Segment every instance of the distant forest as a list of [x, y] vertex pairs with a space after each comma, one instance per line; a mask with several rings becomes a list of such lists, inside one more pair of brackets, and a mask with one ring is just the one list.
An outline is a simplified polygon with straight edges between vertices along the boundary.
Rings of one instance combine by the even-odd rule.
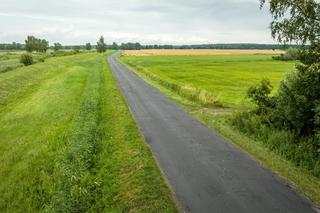
[[[131, 43], [133, 42], [118, 44], [114, 42], [113, 44], [107, 45], [107, 49], [131, 50], [148, 49], [259, 49], [263, 50], [282, 49], [286, 49], [290, 47], [297, 47], [297, 45], [291, 45], [269, 44], [263, 44], [245, 43], [241, 43], [219, 44], [206, 44], [184, 45], [156, 45], [158, 44], [152, 45], [143, 45], [139, 43]], [[10, 44], [8, 43], [0, 43], [0, 50], [25, 50], [25, 44], [24, 44], [14, 42]], [[74, 45], [66, 45], [61, 47], [63, 49], [72, 49], [76, 46]], [[86, 49], [86, 45], [76, 45], [80, 47], [80, 49]], [[92, 49], [96, 47], [95, 45], [92, 45]], [[50, 49], [53, 49], [53, 46], [50, 46]]]

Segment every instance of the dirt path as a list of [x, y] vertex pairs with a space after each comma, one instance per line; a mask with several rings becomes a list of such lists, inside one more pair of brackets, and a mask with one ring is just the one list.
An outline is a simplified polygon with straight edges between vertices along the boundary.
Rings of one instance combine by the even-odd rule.
[[112, 55], [108, 60], [113, 73], [136, 121], [147, 142], [150, 146], [175, 195], [183, 212], [207, 212], [246, 212], [260, 213], [281, 212], [297, 212], [301, 213], [314, 212], [312, 205], [308, 200], [298, 194], [283, 181], [262, 167], [255, 161], [194, 118], [160, 92], [139, 78], [116, 60], [116, 56]]

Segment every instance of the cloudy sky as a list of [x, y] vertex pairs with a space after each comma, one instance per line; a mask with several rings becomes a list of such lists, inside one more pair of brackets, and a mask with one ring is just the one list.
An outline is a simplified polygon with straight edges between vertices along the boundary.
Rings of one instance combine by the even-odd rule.
[[266, 7], [263, 11], [259, 9], [259, 0], [49, 0], [0, 0], [0, 43], [16, 41], [23, 42], [27, 35], [34, 35], [41, 38], [45, 38], [52, 42], [60, 42], [64, 44], [82, 44], [86, 42], [96, 42], [98, 35], [104, 35], [107, 42], [119, 42], [136, 41], [146, 44], [160, 43], [165, 44], [189, 44], [212, 43], [233, 43], [237, 42], [256, 43], [274, 43], [270, 35], [269, 24], [271, 19]]

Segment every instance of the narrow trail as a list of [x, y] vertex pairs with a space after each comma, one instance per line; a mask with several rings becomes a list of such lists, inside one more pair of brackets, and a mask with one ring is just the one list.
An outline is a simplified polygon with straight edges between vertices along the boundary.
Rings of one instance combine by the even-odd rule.
[[160, 92], [139, 78], [116, 59], [116, 55], [112, 55], [108, 59], [111, 69], [137, 123], [167, 179], [183, 212], [229, 212], [260, 213], [281, 212], [302, 213], [315, 212], [312, 203], [291, 188], [282, 180], [264, 168], [243, 152], [219, 136], [213, 131], [191, 116], [175, 103], [167, 98]]

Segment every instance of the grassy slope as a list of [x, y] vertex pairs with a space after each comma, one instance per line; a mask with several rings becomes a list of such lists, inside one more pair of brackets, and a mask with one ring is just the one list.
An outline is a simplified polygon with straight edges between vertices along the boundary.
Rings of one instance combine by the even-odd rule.
[[[259, 161], [265, 166], [285, 179], [300, 190], [310, 198], [317, 204], [320, 204], [320, 179], [315, 177], [307, 171], [297, 167], [292, 163], [284, 159], [279, 155], [268, 149], [262, 142], [253, 140], [231, 127], [228, 121], [228, 114], [235, 109], [221, 108], [206, 108], [197, 102], [193, 102], [179, 95], [175, 92], [167, 88], [158, 82], [147, 77], [144, 73], [139, 71], [143, 68], [139, 64], [139, 69], [133, 69], [133, 71], [146, 81], [156, 87], [172, 99], [184, 106], [185, 109], [189, 111], [195, 116], [204, 122], [209, 127], [219, 131], [224, 136], [230, 140], [240, 148]], [[121, 58], [121, 60], [127, 63], [130, 63], [129, 67], [135, 67], [134, 63], [135, 57], [129, 57], [129, 59]], [[147, 68], [148, 72], [153, 72], [153, 69]], [[145, 60], [147, 65], [148, 57], [142, 59]], [[151, 63], [154, 63], [153, 58], [150, 57]], [[189, 60], [189, 56], [185, 56], [187, 61]], [[160, 71], [161, 64], [157, 66]], [[139, 57], [137, 57], [136, 61], [140, 61]], [[171, 61], [171, 59], [166, 58], [164, 59]], [[158, 72], [156, 68], [154, 72]], [[220, 80], [223, 77], [219, 76]], [[238, 99], [241, 97], [234, 97]], [[167, 65], [164, 61], [165, 66]], [[277, 82], [279, 82], [278, 78]]]
[[190, 85], [194, 87], [203, 89], [215, 95], [224, 105], [240, 107], [247, 104], [244, 99], [247, 88], [261, 80], [264, 76], [268, 78], [274, 86], [277, 86], [284, 73], [294, 68], [294, 62], [289, 62], [273, 61], [271, 55], [236, 55], [222, 56], [217, 55], [215, 56], [139, 56], [121, 57], [121, 60], [134, 69], [140, 69], [145, 72], [150, 72], [158, 76], [162, 79], [182, 85]]
[[[0, 52], [0, 73], [2, 72], [6, 72], [23, 66], [22, 62], [21, 64], [20, 62], [20, 58], [21, 54], [25, 53], [25, 51], [16, 51], [14, 52]], [[40, 53], [34, 53], [36, 52], [32, 53], [34, 63], [40, 62], [38, 61], [42, 58], [44, 58], [50, 54]]]
[[58, 212], [82, 212], [87, 211], [122, 212], [127, 211], [136, 212], [140, 211], [153, 212], [160, 210], [164, 212], [172, 212], [176, 211], [170, 192], [148, 148], [139, 133], [125, 103], [105, 62], [105, 56], [94, 54], [79, 55], [48, 59], [47, 62], [25, 67], [6, 73], [0, 74], [0, 121], [1, 125], [0, 134], [0, 212], [35, 212], [39, 211]]

